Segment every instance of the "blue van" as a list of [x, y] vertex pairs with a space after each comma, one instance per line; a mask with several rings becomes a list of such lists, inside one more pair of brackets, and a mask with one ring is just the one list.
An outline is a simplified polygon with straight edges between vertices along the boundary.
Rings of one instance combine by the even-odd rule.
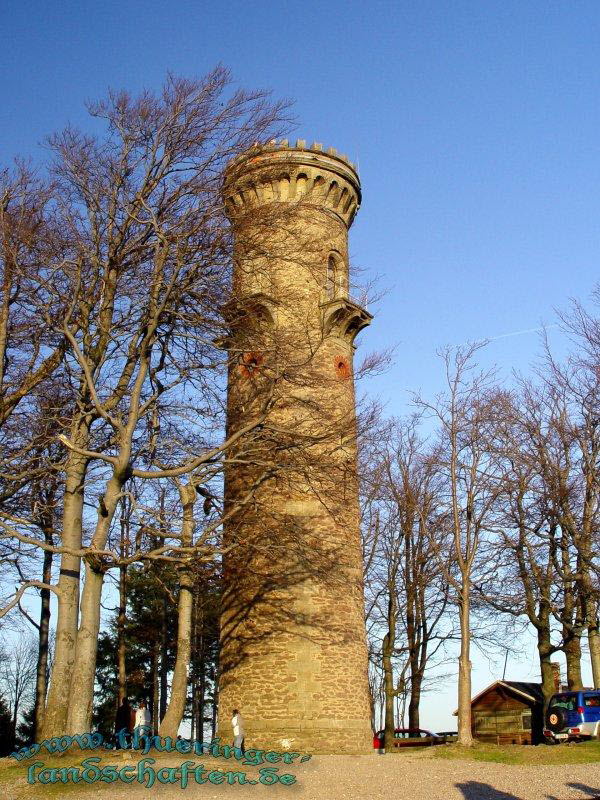
[[553, 742], [594, 738], [600, 738], [600, 690], [564, 691], [552, 696], [546, 714], [544, 736], [549, 740]]

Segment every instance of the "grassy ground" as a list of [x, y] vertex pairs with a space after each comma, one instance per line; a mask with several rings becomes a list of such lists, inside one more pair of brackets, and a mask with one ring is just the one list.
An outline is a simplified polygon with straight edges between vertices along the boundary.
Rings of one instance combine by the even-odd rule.
[[471, 748], [465, 748], [456, 744], [431, 748], [433, 757], [445, 759], [457, 759], [511, 764], [534, 765], [552, 765], [586, 763], [600, 762], [600, 741], [588, 741], [582, 742], [556, 745], [552, 746], [543, 744], [535, 746], [481, 744], [477, 743]]
[[[81, 785], [73, 783], [61, 783], [42, 785], [38, 783], [31, 785], [27, 783], [27, 772], [29, 765], [37, 761], [43, 761], [45, 767], [66, 767], [79, 764], [86, 755], [94, 756], [99, 754], [90, 752], [89, 754], [66, 754], [62, 757], [44, 754], [19, 762], [12, 758], [0, 759], [0, 797], [43, 797], [47, 798], [70, 797], [74, 798], [81, 793]], [[111, 763], [108, 759], [102, 756], [102, 763], [106, 764]]]
[[[52, 798], [67, 797], [75, 799], [87, 792], [97, 791], [97, 787], [105, 787], [116, 784], [104, 784], [100, 782], [92, 785], [81, 782], [77, 783], [70, 781], [66, 783], [61, 782], [42, 784], [37, 781], [33, 784], [27, 782], [28, 768], [36, 762], [43, 762], [44, 768], [58, 768], [79, 766], [84, 759], [92, 757], [100, 757], [98, 766], [113, 765], [120, 767], [136, 763], [143, 755], [129, 751], [107, 751], [98, 749], [92, 750], [67, 752], [61, 755], [51, 755], [47, 753], [40, 753], [35, 757], [19, 762], [10, 757], [0, 759], [0, 799], [19, 800], [27, 798]], [[157, 763], [156, 767], [175, 765], [186, 758], [180, 754], [151, 752], [148, 757], [156, 758]], [[36, 777], [42, 767], [37, 766], [33, 772]], [[215, 764], [221, 765], [221, 760], [215, 760]]]
[[[100, 762], [94, 762], [98, 768], [109, 765], [119, 768], [127, 766], [137, 767], [137, 763], [143, 758], [154, 759], [152, 766], [155, 772], [164, 767], [178, 767], [183, 761], [192, 760], [197, 764], [201, 762], [205, 764], [206, 772], [217, 771], [244, 771], [249, 778], [255, 779], [259, 777], [256, 766], [246, 765], [242, 766], [234, 759], [216, 758], [192, 754], [185, 755], [175, 752], [164, 753], [153, 750], [146, 755], [132, 751], [106, 751], [102, 749], [69, 751], [61, 755], [51, 755], [47, 753], [39, 753], [35, 757], [19, 761], [9, 757], [0, 759], [0, 800], [28, 800], [32, 798], [70, 798], [74, 800], [101, 792], [107, 797], [112, 797], [115, 790], [124, 793], [132, 790], [140, 792], [140, 784], [129, 784], [118, 781], [111, 783], [96, 782], [92, 784], [70, 780], [65, 783], [59, 780], [55, 783], [40, 784], [38, 777], [41, 770], [51, 768], [80, 767], [83, 761], [90, 758], [100, 758]], [[28, 771], [37, 761], [38, 765], [33, 770], [34, 784], [28, 782]], [[280, 770], [296, 774], [296, 765]], [[165, 789], [157, 782], [150, 792]], [[272, 766], [266, 762], [260, 766], [267, 767]], [[38, 764], [43, 761], [43, 767]]]

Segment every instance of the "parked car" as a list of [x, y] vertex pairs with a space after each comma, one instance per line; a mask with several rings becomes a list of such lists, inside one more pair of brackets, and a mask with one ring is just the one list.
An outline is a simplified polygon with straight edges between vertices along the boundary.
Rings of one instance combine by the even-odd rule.
[[437, 736], [443, 737], [446, 743], [452, 743], [457, 741], [458, 737], [458, 733], [455, 729], [455, 731], [447, 731], [437, 732]]
[[562, 692], [552, 696], [546, 713], [544, 735], [548, 741], [553, 743], [594, 738], [600, 738], [600, 690], [585, 690], [581, 691]]
[[[429, 746], [446, 743], [446, 738], [438, 734], [422, 729], [396, 728], [394, 732], [394, 747]], [[384, 746], [384, 731], [382, 730], [375, 734], [373, 738], [373, 745], [375, 749], [382, 749]]]

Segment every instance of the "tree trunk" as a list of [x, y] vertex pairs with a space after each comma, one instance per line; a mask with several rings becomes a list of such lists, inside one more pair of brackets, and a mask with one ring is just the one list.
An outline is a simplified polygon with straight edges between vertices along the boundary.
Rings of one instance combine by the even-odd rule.
[[98, 572], [86, 563], [84, 589], [81, 602], [81, 621], [78, 632], [76, 661], [73, 671], [67, 729], [69, 735], [81, 734], [91, 730], [93, 703], [93, 693], [95, 674], [98, 636], [100, 627], [101, 608], [100, 604], [104, 578], [103, 572]]
[[[55, 637], [55, 651], [51, 679], [41, 733], [42, 740], [66, 734], [69, 704], [72, 697], [71, 683], [76, 657], [79, 597], [80, 557], [63, 553], [61, 557], [60, 568], [57, 623]], [[84, 493], [84, 485], [88, 462], [87, 458], [69, 450], [67, 460], [63, 512], [62, 546], [77, 549], [81, 549]], [[71, 441], [80, 448], [88, 447], [89, 421], [78, 419], [72, 426]]]
[[117, 648], [118, 670], [118, 704], [120, 705], [127, 696], [126, 648], [125, 630], [126, 620], [127, 586], [127, 567], [122, 565], [119, 569], [119, 606], [117, 620]]
[[551, 697], [556, 691], [554, 673], [554, 669], [552, 665], [551, 658], [556, 649], [551, 646], [550, 634], [550, 630], [537, 629], [537, 644], [542, 685], [542, 691], [544, 699], [544, 713], [547, 708]]
[[159, 724], [159, 657], [160, 645], [158, 640], [154, 642], [152, 657], [152, 695], [151, 699], [152, 707], [152, 723], [153, 733], [157, 733]]
[[168, 681], [169, 664], [168, 661], [168, 602], [166, 594], [164, 594], [162, 605], [161, 631], [160, 640], [160, 690], [159, 713], [157, 724], [160, 724], [165, 715], [167, 707]]
[[196, 738], [202, 740], [201, 729], [199, 722], [200, 713], [199, 709], [200, 691], [199, 685], [200, 675], [200, 665], [203, 657], [202, 650], [202, 636], [198, 630], [198, 607], [197, 585], [194, 590], [194, 599], [192, 612], [193, 618], [193, 638], [192, 651], [194, 655], [192, 662], [192, 718], [191, 722], [192, 732], [192, 739]]
[[218, 685], [216, 675], [213, 684], [212, 706], [211, 713], [211, 740], [215, 738], [217, 726], [218, 691]]
[[[67, 731], [70, 736], [91, 730], [94, 685], [99, 631], [101, 614], [101, 600], [104, 578], [104, 571], [97, 557], [92, 554], [87, 557], [85, 569], [85, 581], [82, 593], [80, 608], [80, 623], [77, 637], [76, 658], [72, 676], [67, 726]], [[104, 496], [100, 499], [96, 529], [92, 542], [92, 547], [100, 549], [105, 546], [111, 523], [115, 513], [123, 484], [124, 467], [117, 468], [108, 482]]]
[[588, 547], [583, 558], [578, 559], [578, 567], [582, 575], [580, 586], [580, 604], [583, 627], [587, 632], [590, 660], [592, 671], [592, 679], [594, 688], [600, 688], [600, 645], [599, 596], [598, 591], [591, 577], [588, 564], [593, 561], [594, 555]]
[[419, 646], [416, 619], [416, 589], [414, 581], [412, 558], [413, 547], [409, 530], [405, 538], [405, 583], [406, 623], [406, 636], [409, 653], [409, 666], [411, 678], [411, 683], [409, 707], [409, 728], [419, 728], [419, 709], [421, 682], [418, 676]]
[[422, 684], [422, 674], [418, 669], [413, 675], [411, 670], [411, 687], [408, 714], [408, 728], [420, 728], [420, 714], [419, 710]]
[[394, 714], [394, 703], [395, 693], [392, 658], [395, 644], [396, 614], [395, 586], [392, 582], [388, 587], [388, 608], [387, 617], [388, 629], [384, 637], [382, 647], [382, 662], [384, 674], [385, 702], [385, 719], [384, 746], [386, 750], [393, 750], [394, 744], [394, 731], [395, 727]]
[[[160, 735], [176, 738], [184, 713], [187, 696], [188, 672], [191, 650], [193, 597], [194, 579], [190, 563], [185, 561], [180, 568], [180, 586], [178, 612], [177, 652], [171, 688], [170, 701], [159, 730]], [[193, 513], [197, 490], [191, 481], [188, 485], [180, 485], [179, 490], [183, 511], [182, 532], [181, 536], [182, 546], [191, 547], [193, 540], [194, 518]]]
[[594, 688], [600, 689], [600, 630], [598, 614], [598, 603], [594, 601], [590, 603], [590, 620], [588, 624], [588, 638]]
[[[125, 632], [127, 603], [127, 565], [119, 566], [119, 603], [118, 614], [116, 623], [117, 645], [118, 677], [118, 706], [127, 696], [126, 648]], [[128, 546], [129, 538], [129, 519], [125, 502], [123, 500], [120, 524], [121, 533], [120, 544], [120, 553], [121, 557], [127, 557], [129, 550]]]
[[189, 575], [182, 575], [180, 587], [178, 610], [179, 616], [177, 642], [177, 653], [171, 686], [171, 693], [168, 706], [159, 729], [159, 735], [176, 738], [184, 713], [187, 696], [188, 672], [191, 650], [191, 628], [192, 592], [193, 581]]
[[561, 528], [560, 550], [563, 579], [563, 608], [561, 612], [562, 620], [563, 650], [566, 660], [568, 690], [577, 690], [583, 688], [581, 673], [581, 633], [585, 626], [582, 617], [581, 599], [576, 592], [579, 587], [575, 579], [571, 566], [569, 546], [570, 540], [567, 526]]
[[10, 726], [10, 735], [11, 749], [14, 749], [16, 744], [16, 728], [20, 703], [21, 692], [20, 679], [17, 677], [14, 684], [14, 695]]
[[[50, 590], [42, 589], [40, 593], [41, 597], [38, 649], [38, 655], [36, 671], [35, 701], [34, 708], [33, 726], [34, 742], [41, 742], [47, 687], [48, 659], [50, 615]], [[44, 551], [42, 578], [43, 583], [51, 584], [52, 576], [51, 572], [53, 555], [51, 551]], [[53, 542], [52, 531], [44, 528], [45, 542], [51, 545]]]
[[199, 662], [199, 684], [197, 706], [197, 729], [200, 733], [200, 737], [203, 741], [204, 735], [204, 713], [206, 698], [206, 674], [205, 651], [204, 643], [205, 639], [202, 628], [200, 633]]
[[197, 697], [197, 682], [195, 678], [192, 678], [191, 687], [192, 697], [192, 701], [190, 725], [191, 732], [190, 736], [192, 740], [197, 739], [203, 739], [197, 735], [197, 720], [198, 716]]
[[458, 743], [464, 746], [471, 747], [473, 744], [471, 712], [471, 674], [470, 651], [470, 592], [469, 579], [467, 575], [463, 575], [459, 607], [461, 638], [461, 643], [459, 659], [458, 690]]
[[21, 693], [19, 690], [18, 682], [14, 689], [14, 700], [11, 719], [10, 737], [11, 749], [14, 749], [16, 744], [16, 730]]
[[581, 650], [580, 635], [575, 633], [565, 636], [565, 642], [563, 648], [565, 654], [567, 671], [567, 683], [570, 691], [578, 690], [583, 688], [581, 669]]

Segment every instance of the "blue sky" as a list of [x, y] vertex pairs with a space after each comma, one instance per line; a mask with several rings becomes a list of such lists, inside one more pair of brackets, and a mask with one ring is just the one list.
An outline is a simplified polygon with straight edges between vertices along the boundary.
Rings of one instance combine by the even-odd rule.
[[[564, 307], [571, 295], [586, 299], [597, 279], [600, 226], [596, 222], [599, 177], [600, 73], [597, 54], [600, 37], [600, 9], [595, 2], [370, 2], [296, 3], [132, 0], [52, 3], [25, 0], [1, 4], [0, 161], [20, 153], [39, 158], [38, 142], [67, 122], [87, 125], [83, 101], [101, 96], [108, 87], [159, 87], [167, 69], [185, 75], [202, 75], [219, 61], [227, 65], [242, 86], [272, 88], [274, 96], [294, 98], [298, 126], [293, 135], [335, 146], [359, 162], [365, 200], [350, 237], [353, 260], [385, 292], [363, 346], [376, 348], [392, 342], [398, 345], [397, 367], [372, 386], [393, 409], [405, 407], [407, 389], [435, 390], [440, 375], [434, 353], [439, 346], [529, 329], [552, 320], [553, 308]], [[495, 340], [486, 356], [505, 369], [525, 369], [539, 347], [535, 333]]]
[[[219, 62], [229, 66], [241, 86], [273, 89], [274, 96], [294, 99], [298, 126], [293, 135], [334, 146], [359, 162], [364, 202], [351, 233], [351, 255], [368, 279], [376, 277], [382, 294], [372, 327], [362, 334], [363, 349], [397, 345], [394, 368], [368, 386], [394, 413], [405, 410], [410, 389], [432, 394], [441, 386], [441, 372], [435, 353], [440, 346], [495, 336], [483, 358], [508, 376], [512, 369], [526, 370], [540, 349], [536, 333], [502, 336], [553, 322], [553, 309], [567, 306], [570, 296], [586, 300], [598, 279], [600, 155], [600, 7], [599, 3], [522, 0], [377, 2], [234, 2], [230, 0], [127, 0], [95, 2], [0, 1], [0, 164], [19, 154], [40, 159], [43, 136], [69, 123], [88, 125], [83, 102], [103, 95], [107, 87], [136, 89], [159, 87], [167, 70], [187, 76], [201, 76]], [[438, 696], [423, 721], [441, 726], [448, 725], [446, 700]], [[509, 677], [534, 677], [528, 652], [523, 665], [508, 670]], [[477, 661], [475, 688], [487, 683], [491, 673]], [[559, 352], [563, 347], [558, 330], [551, 328], [551, 340]]]

